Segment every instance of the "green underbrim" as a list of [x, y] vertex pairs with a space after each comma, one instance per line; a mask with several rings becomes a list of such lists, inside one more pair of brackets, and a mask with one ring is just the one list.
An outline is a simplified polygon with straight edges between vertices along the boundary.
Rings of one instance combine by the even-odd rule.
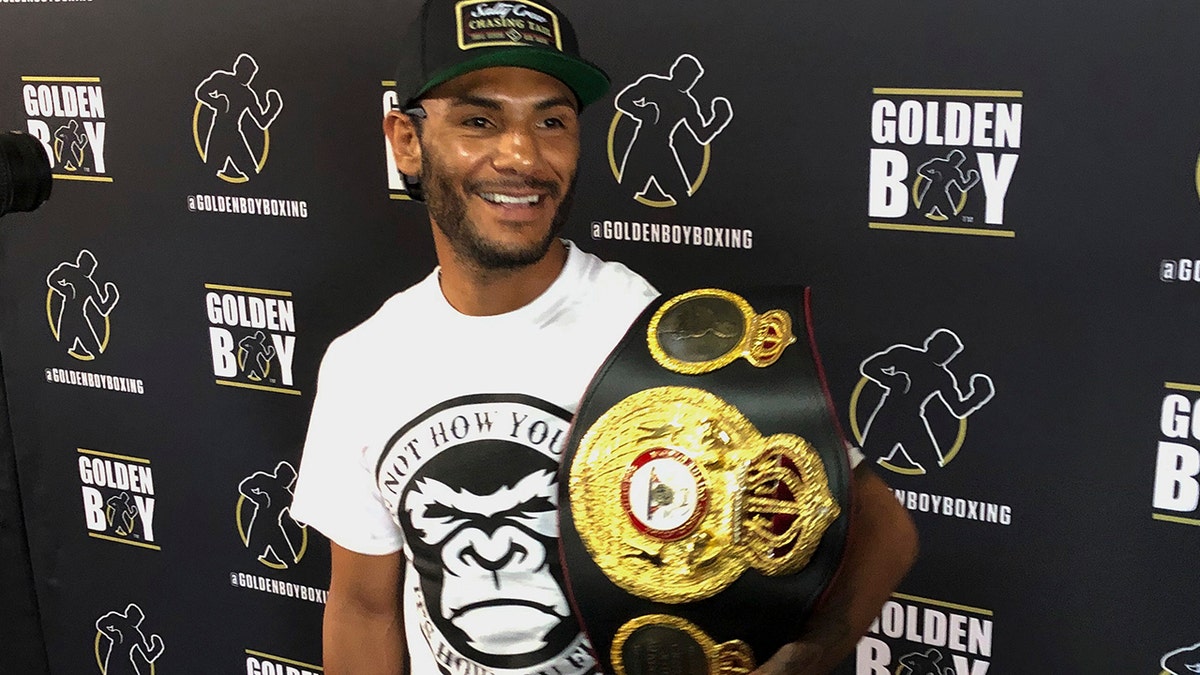
[[469, 72], [489, 67], [510, 66], [529, 68], [552, 76], [566, 84], [578, 97], [581, 109], [603, 97], [610, 85], [607, 75], [600, 69], [586, 62], [549, 49], [526, 47], [515, 47], [505, 49], [491, 50], [465, 62], [459, 63], [435, 73], [430, 80], [413, 98], [418, 98], [436, 86]]

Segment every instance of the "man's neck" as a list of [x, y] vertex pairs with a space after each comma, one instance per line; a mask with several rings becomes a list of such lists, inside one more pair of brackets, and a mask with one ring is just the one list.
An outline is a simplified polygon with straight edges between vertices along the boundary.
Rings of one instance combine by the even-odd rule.
[[439, 281], [441, 290], [448, 303], [459, 312], [472, 316], [489, 316], [507, 313], [527, 305], [548, 289], [558, 277], [564, 267], [567, 256], [566, 245], [559, 239], [554, 240], [545, 256], [534, 264], [511, 270], [483, 270], [472, 264], [461, 260], [447, 241], [435, 232], [435, 248], [440, 267]]

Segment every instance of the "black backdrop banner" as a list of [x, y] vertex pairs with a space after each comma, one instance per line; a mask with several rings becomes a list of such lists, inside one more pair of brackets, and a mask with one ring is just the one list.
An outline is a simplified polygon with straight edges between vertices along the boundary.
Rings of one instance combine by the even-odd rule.
[[[1200, 531], [1200, 360], [1190, 333], [1200, 322], [1200, 48], [1200, 5], [1184, 3], [983, 2], [737, 3], [566, 3], [587, 54], [613, 76], [612, 92], [585, 111], [578, 198], [566, 234], [583, 248], [626, 263], [668, 293], [688, 287], [796, 283], [813, 287], [817, 337], [843, 423], [919, 524], [921, 558], [842, 670], [863, 675], [1186, 672], [1200, 660], [1200, 587], [1193, 582]], [[30, 556], [5, 548], [3, 572], [32, 568], [38, 609], [21, 612], [24, 635], [43, 634], [52, 673], [116, 672], [118, 661], [146, 672], [321, 673], [320, 621], [328, 585], [328, 543], [286, 510], [324, 347], [434, 265], [427, 218], [389, 167], [380, 123], [410, 2], [133, 3], [123, 0], [0, 3], [0, 126], [34, 133], [54, 159], [54, 197], [37, 211], [0, 220], [0, 342], [12, 429], [4, 494], [20, 492]]]

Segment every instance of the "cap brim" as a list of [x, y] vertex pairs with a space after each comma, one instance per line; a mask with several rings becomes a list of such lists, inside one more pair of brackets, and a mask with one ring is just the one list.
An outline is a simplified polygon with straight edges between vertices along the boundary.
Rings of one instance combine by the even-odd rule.
[[581, 108], [591, 104], [603, 97], [610, 85], [609, 77], [599, 68], [587, 62], [550, 49], [523, 47], [513, 47], [486, 51], [478, 56], [435, 73], [426, 84], [412, 99], [420, 98], [435, 87], [454, 78], [473, 71], [488, 67], [511, 66], [529, 68], [552, 76], [566, 84], [578, 97]]

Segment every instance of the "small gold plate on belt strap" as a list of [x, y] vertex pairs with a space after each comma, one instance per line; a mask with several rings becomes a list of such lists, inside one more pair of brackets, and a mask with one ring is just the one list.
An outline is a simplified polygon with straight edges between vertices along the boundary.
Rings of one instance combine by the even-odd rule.
[[652, 673], [692, 673], [701, 672], [707, 675], [746, 675], [756, 667], [751, 648], [739, 639], [718, 644], [698, 626], [680, 617], [660, 614], [652, 614], [634, 618], [620, 627], [615, 635], [610, 654], [616, 675], [644, 675]]
[[653, 357], [663, 367], [674, 372], [691, 375], [707, 373], [723, 367], [741, 357], [757, 367], [765, 367], [777, 362], [786, 347], [795, 342], [790, 315], [786, 311], [775, 309], [759, 315], [743, 297], [728, 291], [710, 288], [690, 291], [674, 297], [664, 303], [651, 318], [647, 331], [648, 346]]

